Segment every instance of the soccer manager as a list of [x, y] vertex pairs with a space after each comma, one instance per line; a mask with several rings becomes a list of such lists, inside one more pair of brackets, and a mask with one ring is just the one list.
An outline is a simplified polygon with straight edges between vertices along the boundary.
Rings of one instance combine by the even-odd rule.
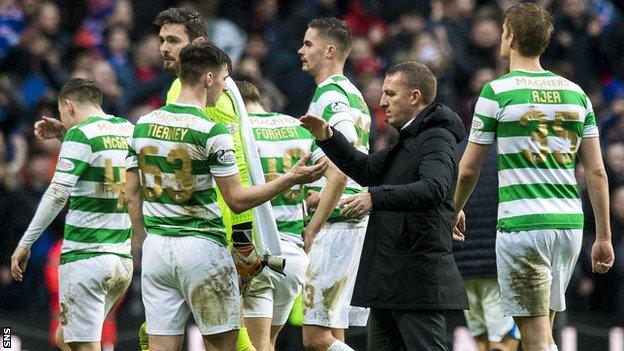
[[435, 101], [436, 79], [428, 67], [416, 62], [405, 62], [393, 66], [386, 72], [380, 104], [385, 110], [387, 122], [400, 132], [399, 140], [388, 148], [369, 155], [359, 152], [338, 132], [334, 130], [322, 119], [309, 115], [301, 118], [302, 124], [312, 133], [327, 156], [347, 175], [363, 186], [369, 186], [368, 192], [355, 195], [341, 202], [343, 214], [347, 217], [356, 218], [370, 211], [370, 216], [351, 305], [371, 307], [368, 350], [447, 350], [445, 319], [447, 311], [467, 309], [468, 303], [463, 282], [451, 252], [454, 219], [453, 197], [457, 175], [455, 147], [465, 134], [463, 125], [459, 117], [447, 107]]

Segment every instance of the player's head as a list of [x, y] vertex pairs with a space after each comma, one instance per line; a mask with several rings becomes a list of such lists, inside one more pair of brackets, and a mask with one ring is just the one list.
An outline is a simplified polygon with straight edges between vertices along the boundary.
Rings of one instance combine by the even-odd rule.
[[433, 102], [436, 96], [437, 82], [435, 76], [427, 66], [417, 62], [411, 61], [397, 64], [389, 68], [386, 73], [382, 88], [382, 96], [379, 105], [385, 109], [386, 119], [389, 124], [398, 129], [405, 125], [407, 122], [417, 115], [419, 111]]
[[160, 51], [164, 61], [164, 69], [170, 71], [177, 71], [179, 64], [179, 56], [182, 49], [192, 42], [206, 40], [207, 36], [207, 31], [203, 17], [198, 13], [188, 8], [170, 8], [159, 13], [153, 24], [159, 27]]
[[207, 91], [206, 106], [210, 107], [215, 106], [217, 99], [226, 89], [225, 84], [225, 80], [229, 75], [229, 57], [220, 49], [213, 44], [204, 41], [202, 42], [192, 43], [183, 48], [180, 54], [180, 79], [183, 86], [203, 87]]
[[76, 118], [85, 107], [94, 107], [101, 110], [102, 96], [102, 92], [93, 80], [82, 78], [74, 78], [64, 85], [58, 95], [58, 107], [61, 120], [66, 128], [70, 128], [74, 125], [79, 122]]
[[303, 40], [303, 44], [298, 53], [302, 61], [302, 70], [314, 76], [326, 65], [337, 63], [343, 65], [351, 50], [352, 44], [352, 38], [351, 29], [343, 22], [335, 18], [321, 18], [312, 20], [309, 24]]
[[544, 52], [550, 41], [554, 29], [553, 22], [553, 18], [549, 11], [539, 5], [531, 3], [524, 3], [510, 7], [502, 14], [503, 30], [501, 42], [501, 56], [505, 59], [509, 59], [511, 50], [513, 50], [523, 57], [538, 57]]
[[261, 98], [260, 93], [257, 87], [253, 84], [247, 81], [243, 80], [237, 80], [236, 83], [238, 89], [244, 102], [246, 105], [257, 104], [261, 104]]

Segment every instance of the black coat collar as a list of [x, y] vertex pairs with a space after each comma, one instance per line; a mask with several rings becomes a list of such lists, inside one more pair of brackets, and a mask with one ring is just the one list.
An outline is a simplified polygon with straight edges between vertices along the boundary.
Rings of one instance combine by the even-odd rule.
[[402, 136], [405, 132], [413, 136], [416, 136], [422, 127], [423, 123], [427, 118], [426, 117], [430, 114], [436, 109], [438, 104], [437, 102], [433, 102], [418, 114], [411, 124], [404, 128], [399, 131]]

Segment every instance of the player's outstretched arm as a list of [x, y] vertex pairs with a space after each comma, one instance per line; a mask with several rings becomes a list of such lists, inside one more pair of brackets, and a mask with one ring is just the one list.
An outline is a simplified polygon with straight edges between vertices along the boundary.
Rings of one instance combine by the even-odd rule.
[[52, 118], [46, 116], [42, 116], [42, 119], [34, 123], [34, 135], [38, 140], [43, 141], [56, 138], [60, 140], [64, 137], [66, 130], [64, 126], [60, 120]]
[[133, 253], [139, 252], [146, 235], [146, 230], [144, 225], [144, 221], [142, 209], [143, 201], [140, 188], [140, 177], [138, 168], [132, 168], [127, 170], [126, 174], [125, 197], [126, 205], [127, 203], [128, 212], [131, 222], [133, 231], [132, 236], [132, 249]]
[[609, 217], [609, 200], [608, 181], [601, 154], [598, 137], [582, 139], [579, 151], [579, 156], [584, 167], [587, 186], [590, 199], [594, 212], [596, 231], [596, 239], [592, 249], [592, 271], [598, 273], [604, 274], [611, 268], [614, 262], [614, 255], [611, 240], [611, 231]]
[[327, 171], [325, 173], [325, 177], [327, 178], [327, 182], [321, 193], [319, 201], [313, 216], [303, 232], [304, 242], [304, 250], [308, 253], [315, 236], [317, 235], [324, 223], [325, 223], [336, 206], [347, 184], [347, 177], [330, 161], [326, 157], [322, 157], [318, 162], [324, 161], [328, 163]]
[[223, 177], [219, 177], [215, 175], [214, 179], [226, 203], [230, 209], [236, 213], [240, 213], [257, 206], [269, 200], [294, 185], [310, 183], [322, 177], [328, 166], [326, 161], [319, 162], [312, 166], [305, 166], [306, 162], [310, 158], [310, 154], [305, 154], [289, 172], [265, 184], [249, 187], [243, 187], [238, 174]]

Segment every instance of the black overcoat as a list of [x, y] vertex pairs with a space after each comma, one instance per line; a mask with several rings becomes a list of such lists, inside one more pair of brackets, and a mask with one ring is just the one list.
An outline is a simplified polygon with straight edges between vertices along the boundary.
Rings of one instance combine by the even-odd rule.
[[318, 144], [332, 161], [347, 175], [363, 186], [368, 186], [372, 199], [373, 207], [369, 220], [352, 301], [352, 305], [381, 308], [419, 310], [447, 310], [468, 309], [468, 303], [464, 286], [452, 254], [452, 232], [454, 213], [453, 198], [457, 175], [456, 145], [465, 136], [464, 127], [459, 117], [446, 106], [434, 102], [417, 116], [414, 121], [401, 131], [398, 142], [387, 149], [367, 155], [358, 151], [336, 130], [331, 138]]

